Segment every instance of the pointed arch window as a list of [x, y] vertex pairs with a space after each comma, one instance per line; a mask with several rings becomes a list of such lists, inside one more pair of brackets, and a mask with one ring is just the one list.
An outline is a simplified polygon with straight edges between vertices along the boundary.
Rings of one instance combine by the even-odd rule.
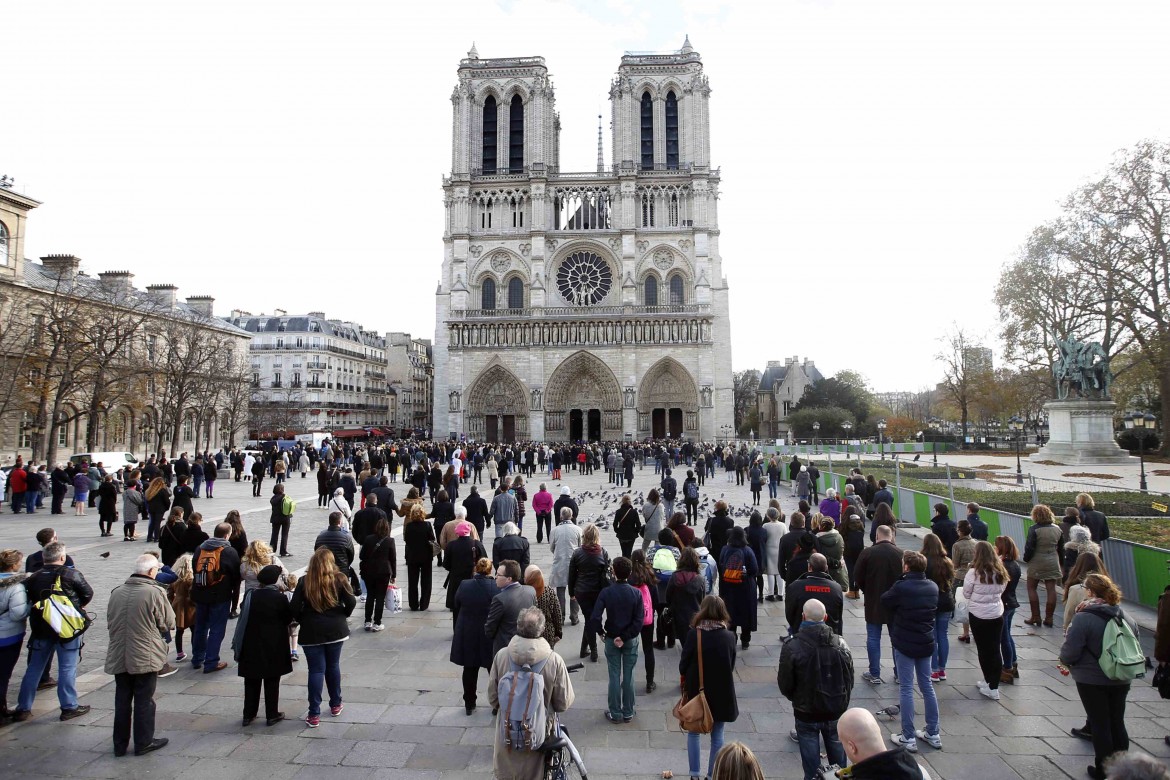
[[509, 115], [509, 173], [521, 173], [523, 169], [524, 141], [524, 108], [522, 98], [517, 94], [510, 100]]
[[678, 107], [677, 97], [671, 90], [667, 95], [665, 106], [665, 118], [666, 164], [668, 169], [677, 169], [679, 165], [679, 140]]
[[640, 119], [641, 169], [646, 170], [652, 170], [654, 165], [653, 113], [653, 101], [649, 91], [643, 93], [640, 106]]
[[520, 278], [514, 277], [509, 281], [507, 289], [508, 309], [522, 309], [524, 304], [524, 294], [523, 283]]
[[0, 266], [7, 266], [9, 261], [9, 233], [5, 224], [0, 221]]
[[481, 309], [496, 309], [496, 285], [493, 279], [488, 278], [483, 281], [481, 292]]
[[645, 280], [644, 289], [644, 305], [649, 306], [658, 306], [658, 286], [657, 279], [651, 275]]
[[682, 276], [676, 273], [671, 276], [669, 280], [669, 301], [671, 305], [682, 305], [684, 302], [684, 285]]
[[484, 174], [495, 174], [497, 166], [497, 104], [494, 96], [488, 96], [484, 103], [482, 129], [482, 168]]

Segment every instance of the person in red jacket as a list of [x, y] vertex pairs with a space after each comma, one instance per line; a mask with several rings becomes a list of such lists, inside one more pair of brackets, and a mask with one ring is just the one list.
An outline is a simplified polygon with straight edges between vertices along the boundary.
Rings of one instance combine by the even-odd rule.
[[24, 505], [27, 482], [27, 475], [22, 464], [18, 463], [11, 471], [8, 479], [11, 492], [11, 506], [13, 514], [20, 514]]

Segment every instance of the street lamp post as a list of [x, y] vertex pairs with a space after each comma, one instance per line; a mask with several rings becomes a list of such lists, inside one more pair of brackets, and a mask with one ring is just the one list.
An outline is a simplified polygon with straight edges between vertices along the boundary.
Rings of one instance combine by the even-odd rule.
[[813, 421], [812, 428], [814, 432], [814, 451], [819, 451], [819, 435], [820, 425], [819, 421]]
[[877, 420], [876, 426], [878, 431], [880, 451], [880, 459], [884, 462], [884, 432], [888, 426], [884, 419]]
[[846, 460], [848, 460], [849, 452], [849, 434], [852, 429], [853, 425], [850, 421], [846, 420], [841, 425], [842, 429], [844, 430], [846, 435], [845, 440], [846, 451], [845, 452]]
[[1017, 485], [1023, 485], [1023, 479], [1021, 461], [1020, 438], [1024, 425], [1024, 421], [1018, 416], [1012, 416], [1009, 421], [1009, 426], [1013, 433], [1015, 444], [1017, 459], [1017, 466], [1016, 479]]
[[928, 426], [935, 434], [932, 438], [932, 456], [933, 466], [937, 467], [938, 463], [937, 458], [937, 434], [940, 428], [940, 421], [936, 418], [932, 417], [928, 422]]
[[1141, 492], [1147, 492], [1147, 480], [1144, 468], [1144, 442], [1148, 431], [1152, 430], [1156, 424], [1156, 419], [1152, 414], [1146, 413], [1133, 412], [1124, 418], [1124, 422], [1126, 429], [1134, 431], [1139, 441], [1140, 479], [1139, 487]]

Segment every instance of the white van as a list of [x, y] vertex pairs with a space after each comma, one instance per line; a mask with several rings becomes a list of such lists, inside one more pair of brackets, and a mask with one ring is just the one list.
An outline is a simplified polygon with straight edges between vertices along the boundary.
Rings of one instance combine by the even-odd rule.
[[78, 453], [69, 458], [70, 463], [77, 464], [83, 461], [91, 465], [101, 463], [107, 473], [114, 473], [120, 468], [138, 466], [139, 460], [130, 452], [93, 452], [91, 453]]

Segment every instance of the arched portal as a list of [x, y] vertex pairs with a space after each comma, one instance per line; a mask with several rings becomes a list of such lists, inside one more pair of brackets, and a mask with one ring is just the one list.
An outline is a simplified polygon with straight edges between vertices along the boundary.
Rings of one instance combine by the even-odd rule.
[[623, 438], [621, 388], [609, 367], [595, 355], [582, 351], [572, 355], [557, 367], [550, 378], [544, 398], [546, 437], [552, 441], [592, 441], [615, 440]]
[[638, 394], [639, 435], [657, 438], [680, 438], [697, 436], [699, 428], [698, 412], [699, 408], [697, 387], [689, 372], [673, 358], [665, 357], [654, 364], [642, 379]]
[[465, 429], [469, 438], [479, 441], [498, 442], [509, 442], [522, 441], [528, 439], [528, 394], [520, 380], [500, 363], [494, 363], [485, 369], [472, 384], [468, 394]]

